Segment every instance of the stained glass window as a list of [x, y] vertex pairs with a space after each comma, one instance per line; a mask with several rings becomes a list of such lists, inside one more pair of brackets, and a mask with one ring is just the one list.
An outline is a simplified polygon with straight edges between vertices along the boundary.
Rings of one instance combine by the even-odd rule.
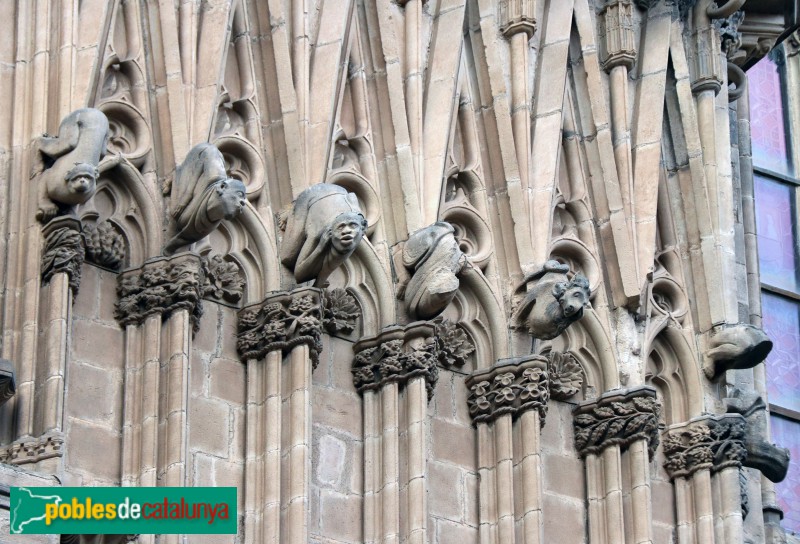
[[797, 192], [800, 188], [800, 181], [789, 165], [789, 153], [787, 134], [786, 100], [798, 100], [797, 96], [786, 93], [783, 71], [767, 56], [748, 71], [753, 164], [755, 168], [754, 193], [756, 209], [757, 234], [762, 293], [762, 326], [775, 345], [766, 362], [768, 398], [771, 412], [771, 440], [791, 450], [792, 457], [787, 478], [776, 486], [778, 502], [784, 513], [783, 527], [788, 531], [800, 535], [800, 426], [800, 357], [800, 255], [798, 243], [798, 219]]
[[775, 345], [767, 360], [768, 395], [770, 403], [792, 410], [800, 412], [800, 369], [797, 364], [800, 359], [800, 304], [793, 300], [773, 294], [767, 291], [762, 291], [763, 328]]
[[788, 160], [784, 119], [784, 109], [782, 101], [780, 77], [776, 65], [766, 56], [747, 72], [749, 85], [752, 150], [754, 163], [761, 167], [783, 173], [788, 171]]
[[798, 460], [800, 456], [800, 422], [773, 415], [770, 417], [771, 437], [774, 442], [790, 450], [791, 460], [787, 477], [784, 481], [776, 485], [779, 506], [784, 512], [783, 526], [787, 529], [796, 532], [800, 532], [800, 464]]
[[793, 226], [797, 216], [794, 201], [794, 186], [759, 175], [756, 175], [755, 192], [759, 258], [761, 281], [769, 285], [791, 291], [798, 291], [796, 237]]

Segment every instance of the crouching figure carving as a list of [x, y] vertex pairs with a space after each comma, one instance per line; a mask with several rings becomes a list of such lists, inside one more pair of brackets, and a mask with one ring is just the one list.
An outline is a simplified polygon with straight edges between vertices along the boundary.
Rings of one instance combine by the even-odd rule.
[[174, 220], [174, 236], [168, 241], [164, 250], [164, 255], [171, 255], [179, 248], [199, 241], [215, 230], [223, 220], [231, 220], [242, 212], [246, 203], [246, 188], [242, 182], [227, 176], [223, 157], [221, 153], [213, 144], [201, 143], [193, 148], [176, 172], [174, 187], [177, 198], [177, 205], [172, 214]]
[[556, 261], [547, 261], [541, 269], [527, 276], [517, 290], [518, 292], [532, 283], [515, 313], [513, 321], [518, 326], [524, 326], [533, 337], [543, 340], [553, 339], [560, 334], [568, 327], [583, 316], [584, 310], [589, 305], [590, 289], [588, 280], [580, 274], [575, 274], [571, 281], [568, 277], [569, 267]]
[[34, 168], [34, 173], [42, 173], [39, 181], [40, 193], [40, 204], [36, 219], [46, 223], [61, 211], [71, 211], [72, 207], [85, 203], [94, 195], [101, 161], [105, 155], [109, 131], [109, 123], [105, 115], [99, 110], [91, 108], [77, 109], [64, 118], [60, 125], [57, 136], [43, 135], [37, 142], [40, 154], [39, 163]]
[[415, 317], [421, 319], [429, 319], [441, 313], [454, 297], [460, 285], [457, 275], [461, 272], [466, 264], [466, 257], [460, 249], [454, 234], [453, 226], [445, 222], [438, 222], [413, 233], [405, 243], [402, 253], [402, 260], [405, 268], [413, 270], [413, 274], [405, 287], [403, 299], [407, 302], [409, 311]]
[[297, 283], [315, 280], [314, 286], [324, 287], [330, 274], [350, 257], [362, 239], [367, 227], [367, 222], [359, 206], [356, 195], [339, 186], [323, 183], [311, 187], [302, 192], [295, 201], [292, 214], [288, 219], [286, 229], [281, 248], [281, 262], [292, 270]]

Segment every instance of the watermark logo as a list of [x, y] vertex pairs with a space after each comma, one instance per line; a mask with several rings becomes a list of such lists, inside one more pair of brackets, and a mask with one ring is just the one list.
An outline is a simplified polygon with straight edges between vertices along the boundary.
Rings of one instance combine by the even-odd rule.
[[76, 487], [55, 488], [42, 487], [12, 487], [10, 491], [10, 533], [15, 534], [235, 534], [237, 530], [237, 489], [233, 487]]

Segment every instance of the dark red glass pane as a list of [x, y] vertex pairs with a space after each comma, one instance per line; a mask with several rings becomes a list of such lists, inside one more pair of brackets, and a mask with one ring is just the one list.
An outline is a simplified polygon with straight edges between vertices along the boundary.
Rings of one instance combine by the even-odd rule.
[[776, 65], [767, 57], [765, 57], [747, 72], [750, 103], [752, 149], [754, 164], [762, 167], [781, 172], [788, 172], [788, 160], [780, 80]]
[[791, 453], [791, 459], [788, 474], [785, 480], [776, 485], [776, 490], [778, 498], [778, 502], [784, 513], [783, 527], [795, 533], [800, 533], [800, 423], [773, 414], [770, 418], [771, 434], [772, 441], [778, 445], [789, 449]]
[[794, 187], [788, 184], [776, 181], [760, 176], [755, 177], [755, 198], [760, 271], [762, 283], [795, 292], [799, 291], [797, 268], [797, 252], [793, 225], [796, 217], [794, 201]]

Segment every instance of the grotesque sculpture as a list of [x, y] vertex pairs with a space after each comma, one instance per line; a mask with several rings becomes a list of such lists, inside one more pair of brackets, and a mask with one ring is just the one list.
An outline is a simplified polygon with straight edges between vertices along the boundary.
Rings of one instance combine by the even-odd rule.
[[439, 314], [450, 303], [459, 287], [458, 275], [466, 264], [466, 258], [460, 249], [454, 235], [454, 228], [447, 222], [438, 222], [413, 233], [405, 244], [402, 253], [402, 262], [406, 268], [413, 270], [413, 274], [405, 287], [403, 299], [407, 302], [410, 314], [416, 318], [429, 319]]
[[172, 213], [176, 233], [169, 241], [164, 250], [164, 255], [171, 255], [180, 247], [197, 242], [208, 235], [217, 228], [223, 219], [230, 220], [242, 212], [246, 203], [246, 188], [242, 182], [227, 176], [223, 157], [220, 151], [213, 145], [206, 143], [200, 143], [192, 149], [176, 172], [174, 187], [177, 198], [177, 205]]
[[589, 282], [584, 276], [577, 274], [570, 280], [567, 276], [569, 267], [556, 261], [547, 261], [540, 270], [526, 277], [518, 290], [532, 282], [534, 283], [528, 290], [524, 299], [515, 313], [514, 320], [518, 325], [524, 324], [530, 334], [538, 339], [547, 340], [554, 338], [560, 334], [570, 325], [582, 317], [584, 308], [588, 305], [590, 296]]
[[752, 368], [764, 360], [772, 349], [773, 345], [763, 330], [751, 325], [742, 323], [733, 325], [721, 325], [712, 330], [709, 339], [709, 348], [706, 353], [707, 360], [704, 369], [707, 376], [711, 379], [717, 378], [730, 369], [741, 369]]
[[281, 247], [281, 262], [292, 270], [297, 282], [305, 282], [314, 279], [314, 286], [326, 286], [328, 276], [353, 253], [366, 231], [367, 223], [354, 194], [341, 187], [330, 184], [318, 184], [307, 189], [300, 194], [294, 204], [292, 215], [288, 219], [285, 235]]
[[38, 141], [38, 147], [41, 154], [40, 205], [37, 216], [40, 221], [47, 222], [59, 212], [59, 208], [68, 209], [76, 205], [85, 203], [94, 195], [99, 171], [98, 166], [105, 155], [109, 129], [109, 122], [101, 110], [90, 108], [75, 110], [62, 120], [57, 136], [44, 135]]
[[753, 391], [745, 391], [735, 388], [733, 392], [733, 396], [725, 399], [727, 413], [739, 413], [745, 418], [746, 425], [745, 446], [747, 454], [743, 462], [744, 466], [760, 470], [772, 482], [777, 483], [785, 479], [788, 471], [790, 456], [789, 450], [775, 445], [768, 441], [766, 404], [762, 398]]

